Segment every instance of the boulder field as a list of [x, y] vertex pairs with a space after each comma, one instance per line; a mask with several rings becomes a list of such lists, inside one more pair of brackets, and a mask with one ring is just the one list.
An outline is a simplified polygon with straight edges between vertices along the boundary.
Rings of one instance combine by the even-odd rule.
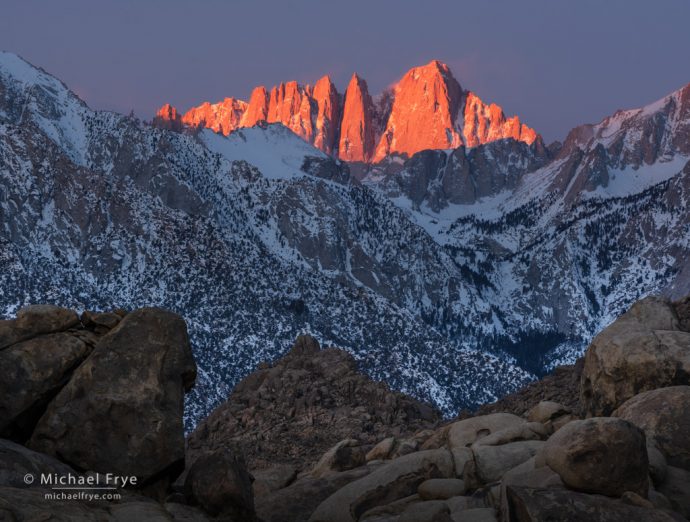
[[[0, 520], [112, 521], [345, 522], [396, 522], [681, 521], [690, 518], [690, 299], [674, 303], [654, 296], [641, 300], [594, 339], [579, 364], [562, 368], [521, 391], [448, 422], [432, 407], [362, 376], [353, 358], [341, 349], [323, 348], [309, 335], [300, 336], [282, 359], [264, 364], [238, 384], [228, 399], [185, 438], [182, 420], [185, 393], [195, 384], [196, 368], [183, 319], [161, 308], [81, 314], [51, 305], [30, 306], [19, 311], [16, 318], [0, 323]], [[116, 498], [84, 497], [83, 483], [108, 486]], [[77, 497], [65, 498], [55, 487], [58, 477], [71, 477]]]

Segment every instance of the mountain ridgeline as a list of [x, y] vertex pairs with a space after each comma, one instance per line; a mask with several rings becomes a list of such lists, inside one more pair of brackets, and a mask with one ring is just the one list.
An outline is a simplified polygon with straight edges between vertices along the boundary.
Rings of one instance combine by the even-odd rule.
[[690, 292], [690, 218], [690, 85], [642, 109], [620, 111], [596, 125], [578, 126], [563, 143], [546, 147], [535, 132], [461, 88], [446, 66], [437, 62], [411, 70], [392, 91], [372, 99], [363, 80], [355, 76], [342, 97], [327, 78], [310, 88], [288, 83], [271, 91], [256, 89], [247, 103], [234, 99], [180, 115], [167, 106], [151, 124], [109, 112], [91, 110], [59, 80], [10, 53], [0, 53], [0, 314], [9, 316], [28, 303], [47, 302], [80, 310], [163, 306], [186, 318], [199, 370], [196, 386], [187, 397], [187, 428], [191, 428], [243, 378], [263, 361], [273, 361], [285, 353], [298, 333], [309, 332], [325, 344], [344, 347], [367, 375], [436, 405], [447, 415], [497, 399], [556, 365], [576, 359], [594, 334], [641, 296], [660, 291], [675, 299]]
[[206, 102], [181, 114], [167, 103], [156, 114], [153, 124], [173, 130], [185, 128], [208, 128], [226, 135], [240, 128], [252, 127], [261, 121], [282, 124], [318, 149], [348, 162], [378, 162], [393, 154], [408, 157], [421, 150], [454, 148], [461, 145], [474, 146], [502, 139], [510, 138], [530, 144], [541, 139], [536, 132], [520, 122], [518, 117], [507, 118], [497, 104], [486, 104], [474, 93], [463, 90], [446, 65], [436, 60], [408, 71], [396, 86], [375, 97], [370, 96], [366, 81], [354, 73], [343, 96], [339, 93], [327, 75], [312, 85], [300, 85], [294, 81], [283, 83], [268, 90], [263, 85], [254, 89], [248, 103], [231, 97], [213, 104]]

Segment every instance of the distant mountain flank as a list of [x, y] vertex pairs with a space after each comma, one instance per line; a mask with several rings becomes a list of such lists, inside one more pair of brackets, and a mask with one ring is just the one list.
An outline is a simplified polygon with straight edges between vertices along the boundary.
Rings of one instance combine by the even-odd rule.
[[319, 79], [314, 86], [300, 85], [294, 81], [283, 83], [268, 90], [263, 85], [254, 89], [248, 102], [230, 97], [216, 103], [205, 102], [181, 114], [167, 103], [155, 114], [154, 123], [159, 127], [180, 131], [183, 127], [206, 128], [227, 135], [240, 128], [251, 127], [262, 121], [282, 124], [323, 152], [349, 162], [378, 162], [393, 154], [409, 157], [422, 150], [455, 148], [463, 145], [471, 147], [507, 138], [531, 144], [542, 139], [534, 130], [521, 123], [517, 116], [507, 118], [498, 105], [485, 103], [474, 93], [463, 89], [445, 64], [435, 60], [426, 65], [410, 69], [393, 88], [373, 98], [369, 93], [366, 81], [354, 73], [344, 94], [340, 94], [328, 76]]
[[[381, 160], [371, 163], [342, 161], [314, 144], [337, 143], [337, 151], [375, 157], [382, 137], [365, 131], [360, 146], [354, 146], [362, 128], [355, 124], [333, 136], [327, 122], [336, 105], [321, 105], [322, 123], [311, 126], [314, 145], [280, 122], [267, 123], [260, 103], [255, 125], [224, 134], [205, 127], [179, 133], [111, 112], [93, 111], [57, 79], [10, 53], [0, 53], [0, 316], [10, 316], [24, 305], [40, 302], [91, 311], [115, 306], [130, 309], [153, 304], [174, 310], [187, 320], [199, 367], [198, 383], [187, 399], [187, 424], [190, 429], [261, 361], [274, 361], [286, 352], [297, 335], [305, 332], [351, 353], [360, 370], [398, 390], [433, 403], [447, 416], [503, 396], [554, 367], [577, 359], [593, 336], [642, 295], [662, 292], [674, 298], [690, 292], [690, 85], [643, 108], [618, 112], [599, 123], [575, 128], [563, 144], [544, 145], [537, 136], [531, 144], [514, 136], [471, 145], [468, 135], [489, 139], [500, 134], [478, 124], [471, 133], [444, 112], [415, 111], [416, 125], [404, 127], [404, 92], [426, 91], [439, 99], [456, 99], [449, 71], [436, 62], [420, 69], [383, 98], [367, 97], [364, 81], [356, 77], [342, 104], [343, 114], [365, 108], [377, 122], [377, 107], [386, 106], [387, 119], [375, 129], [390, 130]], [[243, 113], [240, 101], [228, 103], [223, 117], [229, 122], [248, 118], [251, 101]], [[408, 156], [398, 152], [413, 142], [417, 131], [428, 148]], [[456, 131], [443, 134], [422, 132], [423, 128], [444, 128], [451, 121]], [[309, 92], [329, 97], [329, 83]], [[168, 106], [168, 124], [182, 119]], [[442, 139], [458, 147], [433, 148]], [[437, 80], [421, 80], [428, 71]]]

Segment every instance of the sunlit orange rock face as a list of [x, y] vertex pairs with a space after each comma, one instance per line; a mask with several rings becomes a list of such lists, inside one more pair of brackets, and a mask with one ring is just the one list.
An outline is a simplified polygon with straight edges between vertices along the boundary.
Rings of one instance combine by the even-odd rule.
[[462, 89], [446, 65], [435, 60], [426, 65], [411, 69], [395, 87], [393, 106], [384, 131], [376, 149], [374, 161], [379, 161], [393, 152], [410, 156], [416, 152], [426, 149], [441, 149], [456, 148], [462, 144], [462, 139], [456, 127], [455, 122], [462, 99]]
[[249, 103], [242, 118], [240, 126], [243, 127], [251, 127], [257, 124], [258, 122], [267, 120], [268, 114], [268, 94], [265, 87], [260, 86], [255, 88], [252, 92]]
[[462, 89], [447, 65], [435, 60], [426, 65], [409, 70], [392, 90], [392, 104], [381, 97], [375, 102], [369, 94], [366, 82], [356, 74], [352, 76], [344, 96], [340, 95], [329, 77], [324, 75], [313, 87], [292, 81], [280, 84], [268, 90], [262, 86], [254, 88], [248, 103], [231, 97], [213, 105], [207, 102], [191, 109], [180, 118], [175, 108], [167, 104], [161, 108], [154, 119], [156, 125], [172, 130], [181, 130], [182, 126], [208, 128], [226, 135], [239, 128], [255, 126], [258, 122], [280, 123], [320, 150], [349, 162], [377, 162], [393, 154], [409, 156], [426, 149], [448, 149], [462, 146], [475, 147], [492, 141], [509, 138], [531, 144], [540, 137], [535, 131], [522, 123], [516, 115], [508, 119], [498, 105], [485, 103], [473, 93]]
[[314, 127], [312, 119], [311, 90], [310, 86], [302, 87], [295, 81], [291, 81], [272, 88], [269, 95], [269, 103], [267, 121], [273, 123], [281, 123], [306, 141], [313, 143]]
[[246, 102], [233, 98], [227, 98], [221, 102], [213, 104], [206, 102], [199, 106], [193, 108], [186, 112], [182, 118], [182, 123], [191, 127], [206, 127], [226, 135], [240, 127], [240, 122], [247, 106]]
[[537, 133], [532, 129], [521, 123], [517, 116], [506, 118], [501, 108], [495, 104], [486, 104], [473, 93], [469, 92], [466, 97], [464, 112], [464, 124], [463, 133], [466, 146], [473, 147], [496, 140], [510, 138], [531, 144], [537, 139]]
[[176, 108], [169, 104], [164, 104], [154, 116], [153, 123], [157, 127], [179, 132], [182, 128], [181, 118], [176, 109]]
[[316, 103], [317, 109], [314, 138], [312, 142], [316, 148], [322, 150], [328, 154], [333, 154], [336, 149], [338, 144], [337, 137], [339, 133], [340, 111], [340, 96], [331, 80], [329, 76], [324, 76], [315, 84], [312, 95], [313, 99]]
[[345, 93], [342, 118], [340, 128], [339, 157], [346, 161], [369, 162], [373, 155], [375, 145], [374, 108], [371, 97], [368, 92], [367, 83], [354, 73]]

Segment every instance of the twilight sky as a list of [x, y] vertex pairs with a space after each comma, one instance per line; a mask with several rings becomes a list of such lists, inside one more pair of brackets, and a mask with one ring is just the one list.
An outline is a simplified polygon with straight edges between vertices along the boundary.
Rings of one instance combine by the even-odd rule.
[[486, 101], [499, 103], [509, 114], [517, 114], [549, 141], [562, 138], [576, 124], [596, 121], [620, 108], [636, 107], [650, 102], [690, 82], [690, 3], [686, 0], [581, 0], [569, 2], [549, 0], [497, 0], [468, 2], [455, 0], [350, 0], [343, 2], [324, 0], [3, 0], [0, 10], [0, 49], [15, 52], [63, 80], [93, 108], [128, 112], [132, 109], [141, 117], [149, 120], [160, 105], [168, 101], [184, 110], [205, 100], [216, 101], [230, 95], [247, 99], [253, 86], [295, 79], [307, 84], [329, 73], [342, 93], [353, 71], [366, 78], [373, 95], [400, 78], [408, 68], [436, 59], [446, 62], [464, 88], [473, 90]]

